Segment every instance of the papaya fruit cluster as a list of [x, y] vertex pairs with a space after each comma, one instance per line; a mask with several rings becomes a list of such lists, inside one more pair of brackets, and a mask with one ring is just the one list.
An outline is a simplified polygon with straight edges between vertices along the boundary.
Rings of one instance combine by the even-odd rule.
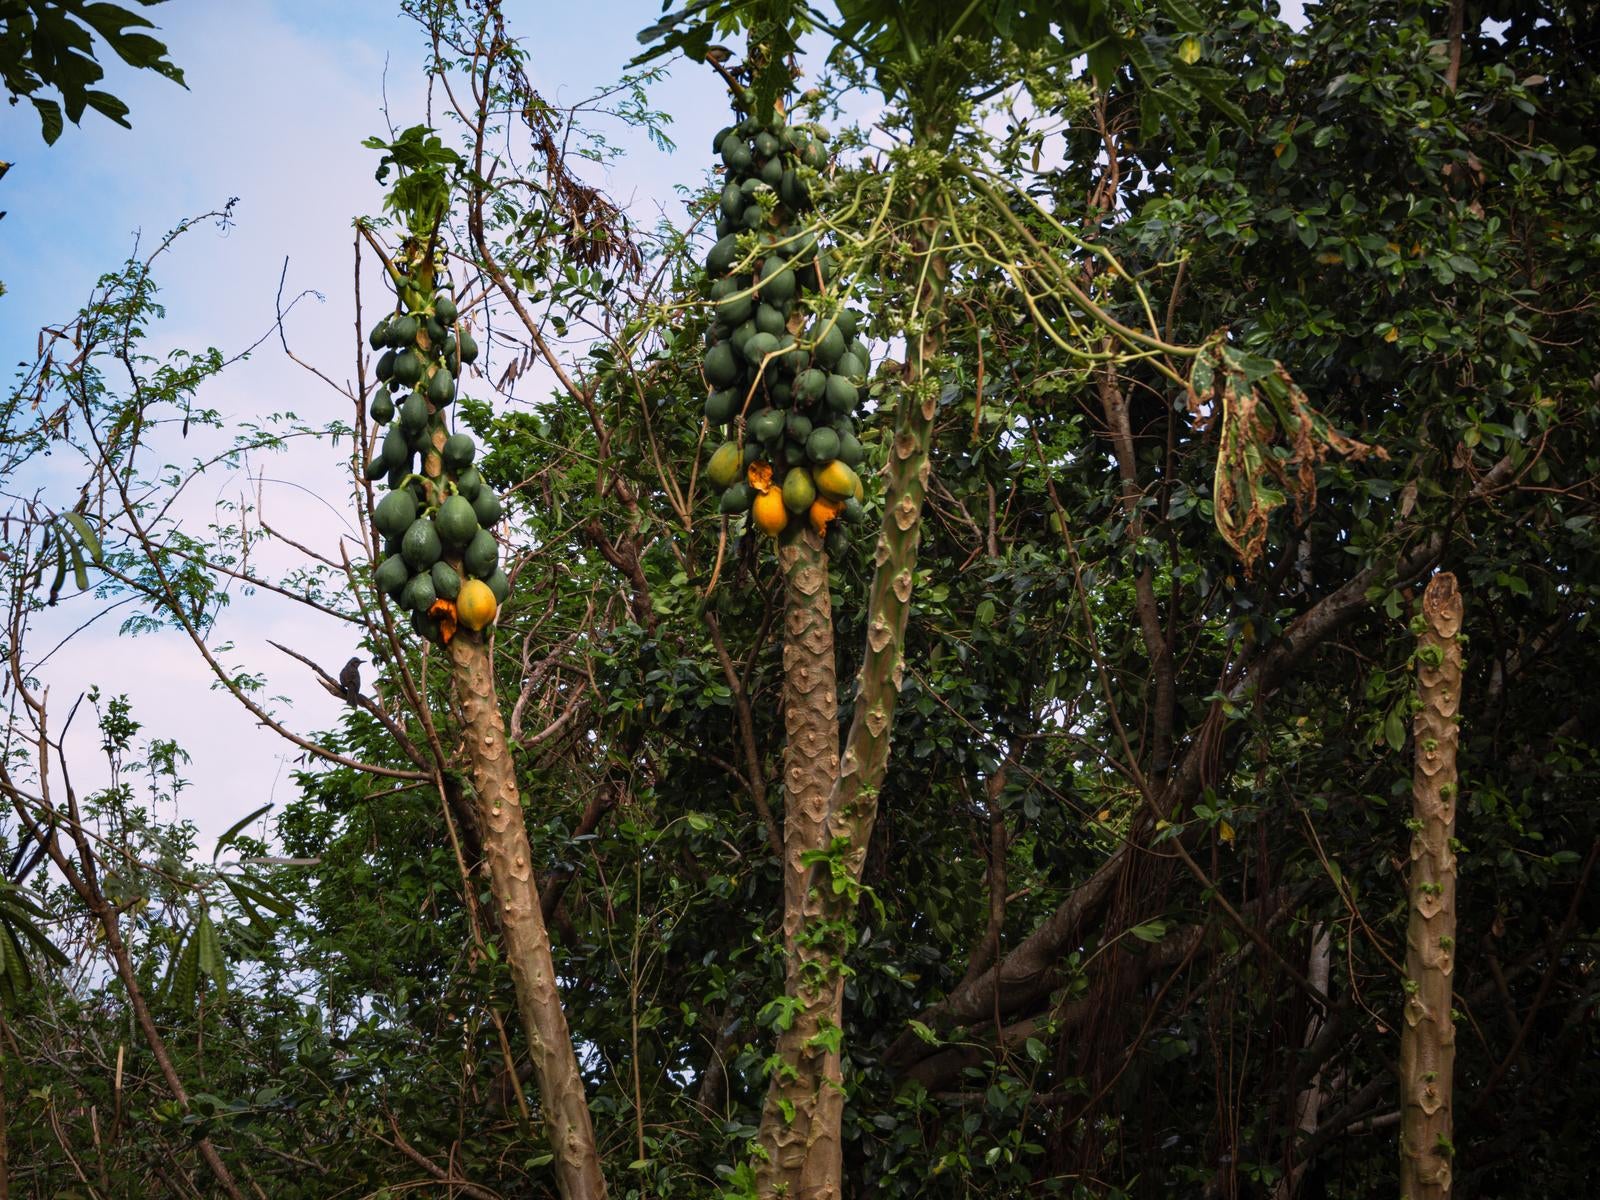
[[375, 422], [385, 430], [379, 450], [366, 469], [368, 480], [386, 479], [388, 490], [374, 508], [374, 523], [383, 540], [384, 557], [374, 576], [379, 589], [411, 614], [412, 629], [431, 641], [448, 642], [459, 624], [476, 631], [486, 627], [509, 594], [509, 581], [498, 565], [498, 543], [490, 530], [502, 517], [501, 501], [473, 464], [477, 447], [468, 433], [451, 433], [443, 413], [456, 397], [456, 381], [463, 366], [474, 362], [479, 350], [470, 332], [459, 326], [456, 303], [446, 291], [426, 298], [403, 289], [399, 310], [381, 320], [369, 335], [369, 345], [381, 354], [375, 366], [379, 387], [368, 408]]
[[844, 527], [861, 519], [864, 490], [856, 470], [865, 458], [852, 418], [863, 398], [870, 360], [867, 346], [856, 336], [861, 316], [829, 299], [833, 268], [827, 251], [800, 222], [813, 205], [805, 177], [826, 167], [828, 132], [817, 125], [786, 125], [781, 118], [767, 125], [748, 118], [719, 132], [713, 145], [725, 168], [715, 243], [707, 258], [708, 295], [715, 309], [701, 370], [711, 390], [703, 411], [713, 430], [728, 427], [731, 435], [710, 457], [706, 477], [721, 490], [720, 511], [731, 515], [748, 513], [755, 527], [772, 537], [809, 525], [826, 536], [829, 553], [840, 553], [849, 543]]

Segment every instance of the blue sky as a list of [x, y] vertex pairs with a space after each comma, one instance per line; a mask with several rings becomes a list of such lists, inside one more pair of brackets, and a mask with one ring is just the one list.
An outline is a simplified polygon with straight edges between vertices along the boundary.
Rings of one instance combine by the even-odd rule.
[[[422, 41], [393, 0], [232, 0], [227, 4], [173, 0], [152, 11], [189, 88], [109, 63], [107, 86], [131, 106], [131, 132], [91, 115], [47, 149], [30, 106], [0, 107], [0, 157], [15, 163], [0, 187], [0, 272], [0, 352], [8, 366], [31, 356], [38, 327], [72, 316], [99, 275], [123, 261], [140, 235], [148, 248], [179, 220], [239, 198], [230, 228], [198, 227], [156, 269], [169, 318], [152, 332], [153, 349], [215, 346], [231, 355], [270, 330], [280, 270], [289, 258], [286, 296], [311, 288], [325, 298], [301, 304], [287, 326], [294, 351], [342, 381], [352, 370], [351, 218], [378, 211], [377, 156], [360, 141], [385, 129], [384, 96], [397, 128], [423, 120]], [[118, 638], [115, 616], [96, 625], [51, 659], [46, 677], [56, 705], [94, 683], [129, 693], [146, 736], [175, 738], [193, 756], [180, 813], [200, 826], [202, 847], [244, 813], [290, 796], [288, 774], [300, 752], [262, 729], [232, 701], [214, 692], [203, 664], [187, 641], [166, 635]], [[638, 47], [634, 34], [660, 13], [651, 1], [551, 5], [514, 1], [506, 6], [511, 31], [526, 38], [533, 82], [553, 104], [573, 104], [616, 79]], [[710, 136], [726, 120], [722, 88], [704, 68], [684, 67], [654, 90], [656, 106], [675, 113], [674, 135], [685, 151], [669, 156], [615, 120], [600, 128], [627, 152], [609, 168], [588, 173], [649, 224], [660, 205], [678, 214], [674, 185], [698, 181], [707, 165]], [[354, 650], [348, 630], [274, 598], [238, 596], [217, 634], [238, 644], [236, 659], [268, 672], [280, 715], [304, 735], [335, 724], [339, 711], [299, 666], [268, 647], [268, 638], [290, 645], [336, 670]], [[218, 477], [197, 500], [197, 521], [214, 501], [259, 496], [268, 518], [331, 553], [352, 514], [340, 449], [259, 463], [262, 478]], [[287, 408], [324, 419], [341, 400], [286, 360], [274, 340], [203, 390], [200, 400], [234, 419]], [[69, 747], [80, 788], [102, 784], [93, 728], [80, 719]], [[92, 598], [76, 596], [49, 613], [32, 643], [42, 649], [92, 613]], [[366, 292], [368, 311], [385, 302], [374, 279]]]

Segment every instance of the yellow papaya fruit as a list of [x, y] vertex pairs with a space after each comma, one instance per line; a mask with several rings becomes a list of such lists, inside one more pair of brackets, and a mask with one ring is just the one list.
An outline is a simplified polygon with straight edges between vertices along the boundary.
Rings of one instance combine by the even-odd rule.
[[785, 527], [788, 521], [789, 514], [780, 489], [770, 488], [756, 496], [752, 506], [752, 514], [757, 526], [770, 536], [776, 537]]
[[854, 471], [840, 460], [836, 459], [815, 471], [815, 482], [820, 491], [833, 498], [842, 499], [859, 496], [858, 489], [862, 488], [859, 478]]

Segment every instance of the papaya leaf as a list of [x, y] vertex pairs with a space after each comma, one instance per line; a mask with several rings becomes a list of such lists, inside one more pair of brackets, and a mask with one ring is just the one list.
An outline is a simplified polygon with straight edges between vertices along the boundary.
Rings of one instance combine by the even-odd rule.
[[1216, 342], [1198, 356], [1190, 374], [1190, 410], [1202, 430], [1216, 424], [1220, 433], [1213, 485], [1215, 527], [1240, 560], [1248, 577], [1264, 550], [1270, 514], [1291, 500], [1301, 520], [1315, 507], [1317, 496], [1315, 469], [1333, 453], [1355, 461], [1371, 456], [1387, 460], [1386, 451], [1344, 436], [1315, 408], [1279, 363]]

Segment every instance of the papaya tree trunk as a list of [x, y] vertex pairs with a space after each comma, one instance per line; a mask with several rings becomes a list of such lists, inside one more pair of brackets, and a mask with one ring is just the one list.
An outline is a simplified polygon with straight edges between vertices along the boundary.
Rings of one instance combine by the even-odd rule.
[[[866, 645], [852, 721], [828, 800], [826, 825], [819, 847], [826, 856], [808, 865], [798, 885], [800, 917], [789, 966], [776, 1067], [771, 1076], [757, 1139], [765, 1155], [758, 1171], [759, 1195], [795, 1200], [839, 1200], [842, 1193], [842, 1124], [844, 1093], [840, 1062], [845, 955], [853, 943], [862, 872], [876, 816], [878, 790], [886, 773], [918, 547], [932, 427], [938, 400], [938, 381], [927, 370], [938, 350], [947, 266], [937, 252], [938, 224], [923, 222], [926, 267], [917, 289], [924, 332], [914, 340], [905, 367], [888, 467], [884, 517], [875, 548], [875, 569], [868, 593]], [[792, 910], [785, 909], [786, 942]]]
[[[803, 931], [821, 916], [820, 898], [810, 887], [811, 855], [826, 848], [829, 802], [839, 769], [836, 662], [826, 558], [819, 535], [808, 528], [780, 542], [777, 555], [785, 578], [784, 673], [783, 698], [786, 739], [784, 754], [783, 932], [786, 957], [786, 997], [799, 997], [805, 991], [807, 974], [818, 971], [817, 957], [801, 945]], [[817, 1119], [820, 1089], [840, 1086], [839, 1051], [817, 1041], [816, 1011], [790, 1009], [785, 1012], [786, 1027], [780, 1021], [779, 1058], [783, 1065], [774, 1076], [767, 1107], [787, 1119], [762, 1120], [758, 1137], [764, 1156], [762, 1194], [798, 1195], [793, 1185], [809, 1158], [842, 1165], [838, 1128]]]
[[503, 941], [547, 1125], [559, 1189], [565, 1200], [598, 1200], [607, 1194], [583, 1084], [559, 994], [550, 943], [543, 916], [513, 759], [495, 689], [492, 660], [486, 638], [461, 629], [446, 646], [463, 718], [463, 738], [470, 767], [484, 852]]
[[1455, 576], [1443, 572], [1432, 579], [1424, 592], [1416, 658], [1420, 709], [1414, 720], [1414, 760], [1410, 895], [1400, 1060], [1401, 1094], [1401, 1195], [1404, 1200], [1445, 1200], [1451, 1193], [1453, 1147], [1452, 1096], [1455, 1030], [1452, 1012], [1456, 876], [1454, 838], [1458, 777], [1456, 761], [1463, 661], [1459, 638], [1463, 607]]

